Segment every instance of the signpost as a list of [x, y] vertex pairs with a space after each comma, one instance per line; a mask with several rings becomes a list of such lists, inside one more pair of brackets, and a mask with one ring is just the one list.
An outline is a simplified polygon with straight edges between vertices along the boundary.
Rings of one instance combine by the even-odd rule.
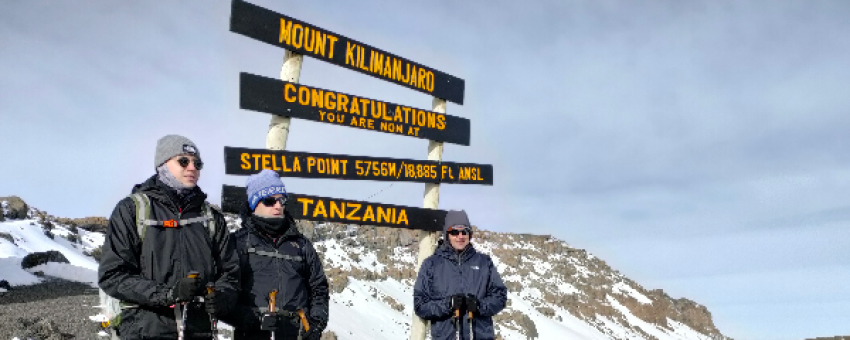
[[[226, 174], [249, 175], [269, 168], [283, 176], [353, 180], [402, 181], [426, 183], [422, 208], [417, 208], [290, 193], [287, 210], [297, 219], [416, 229], [421, 230], [417, 271], [424, 259], [433, 254], [447, 212], [438, 209], [440, 183], [493, 185], [493, 170], [491, 165], [442, 162], [443, 143], [470, 145], [470, 123], [468, 119], [446, 115], [446, 100], [463, 105], [465, 86], [464, 80], [336, 33], [240, 0], [233, 0], [229, 30], [257, 40], [286, 49], [280, 80], [244, 73], [240, 73], [240, 108], [272, 114], [265, 150], [225, 147]], [[291, 117], [429, 140], [427, 160], [417, 160], [285, 151]], [[434, 96], [430, 111], [315, 87], [299, 84], [300, 72], [304, 55], [362, 73]], [[222, 209], [227, 212], [239, 212], [247, 201], [245, 188], [224, 185], [222, 192]], [[428, 323], [414, 315], [411, 330], [411, 340], [424, 340]]]
[[255, 111], [369, 130], [447, 142], [463, 145], [469, 145], [470, 137], [470, 123], [468, 119], [367, 98], [320, 88], [287, 82], [246, 73], [240, 73], [240, 108]]
[[[295, 219], [325, 222], [333, 222], [391, 227], [423, 230], [428, 231], [442, 231], [446, 211], [350, 200], [335, 198], [305, 195], [294, 193], [288, 193], [286, 209]], [[222, 211], [238, 214], [247, 201], [246, 189], [242, 187], [224, 185], [222, 189]]]
[[464, 80], [349, 38], [290, 17], [240, 0], [235, 0], [232, 5], [230, 27], [230, 31], [273, 45], [381, 79], [462, 105], [464, 94]]
[[408, 182], [431, 183], [472, 184], [493, 185], [493, 172], [492, 165], [387, 158], [287, 151], [225, 147], [224, 157], [225, 161], [225, 173], [229, 175], [249, 175], [257, 173], [264, 169], [273, 170], [286, 177], [342, 179], [348, 180], [403, 181]]

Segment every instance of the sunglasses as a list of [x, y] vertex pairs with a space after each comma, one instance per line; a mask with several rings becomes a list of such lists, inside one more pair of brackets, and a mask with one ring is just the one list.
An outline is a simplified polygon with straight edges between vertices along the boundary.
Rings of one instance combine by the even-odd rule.
[[464, 235], [468, 235], [470, 234], [469, 231], [465, 230], [450, 230], [448, 233], [453, 236], [456, 236], [461, 234]]
[[199, 159], [192, 161], [187, 157], [181, 157], [177, 159], [178, 164], [183, 168], [187, 168], [190, 162], [190, 161], [194, 163], [195, 167], [197, 170], [201, 170], [203, 167], [204, 163]]
[[281, 206], [285, 206], [287, 200], [286, 196], [280, 197], [273, 197], [269, 196], [271, 197], [267, 197], [263, 198], [260, 202], [265, 206], [268, 207], [272, 207], [274, 206], [276, 202], [280, 202]]

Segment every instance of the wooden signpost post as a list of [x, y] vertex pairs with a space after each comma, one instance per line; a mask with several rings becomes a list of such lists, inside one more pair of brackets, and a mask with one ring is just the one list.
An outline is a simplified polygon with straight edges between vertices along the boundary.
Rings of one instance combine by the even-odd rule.
[[[291, 193], [286, 209], [297, 219], [413, 229], [421, 230], [417, 270], [425, 258], [433, 254], [447, 212], [438, 209], [440, 183], [493, 185], [493, 169], [491, 165], [447, 162], [441, 161], [444, 142], [470, 146], [470, 120], [446, 114], [446, 101], [463, 105], [465, 84], [462, 79], [347, 37], [282, 14], [239, 0], [232, 2], [230, 31], [286, 49], [280, 80], [244, 73], [240, 74], [240, 108], [272, 114], [265, 150], [225, 147], [226, 174], [250, 176], [266, 168], [278, 172], [281, 176], [351, 180], [400, 181], [425, 183], [423, 208], [418, 208]], [[429, 140], [427, 160], [412, 160], [361, 156], [285, 151], [292, 117], [308, 120]], [[304, 55], [434, 96], [431, 111], [298, 83]], [[245, 188], [225, 185], [222, 191], [222, 210], [237, 213], [247, 202]], [[410, 340], [424, 340], [427, 324], [414, 314]]]

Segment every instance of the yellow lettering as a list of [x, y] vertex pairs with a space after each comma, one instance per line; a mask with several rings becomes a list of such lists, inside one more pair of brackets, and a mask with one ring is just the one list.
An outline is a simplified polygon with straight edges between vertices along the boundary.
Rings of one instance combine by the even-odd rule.
[[406, 123], [407, 124], [409, 120], [408, 120], [411, 109], [407, 107], [402, 107], [402, 109], [405, 113], [404, 119], [404, 123]]
[[436, 126], [436, 114], [433, 112], [429, 112], [431, 111], [427, 112], [427, 126], [430, 128], [435, 128]]
[[325, 54], [325, 41], [326, 35], [320, 31], [318, 31], [314, 30], [314, 44], [315, 48], [314, 52], [316, 55], [320, 55], [324, 56]]
[[334, 174], [339, 174], [339, 165], [340, 163], [338, 159], [330, 159], [329, 162], [329, 173]]
[[392, 78], [398, 81], [401, 81], [402, 77], [402, 69], [401, 71], [402, 66], [401, 61], [397, 59], [393, 59], [393, 74]]
[[445, 116], [443, 115], [438, 115], [437, 118], [437, 127], [439, 130], [443, 130], [445, 127]]
[[356, 66], [356, 57], [354, 54], [354, 52], [357, 46], [356, 44], [351, 44], [350, 42], [346, 42], [347, 47], [346, 50], [346, 55], [345, 64], [353, 66]]
[[283, 43], [285, 40], [286, 44], [290, 44], [290, 36], [292, 24], [291, 22], [287, 22], [282, 17], [280, 20], [280, 26], [279, 43]]
[[[283, 171], [286, 172], [291, 172], [292, 170], [292, 169], [287, 167], [286, 160], [286, 156], [282, 155], [281, 157], [282, 161]], [[297, 156], [296, 157], [297, 159]]]
[[426, 72], [427, 71], [422, 68], [421, 67], [418, 71], [418, 78], [417, 87], [422, 88], [420, 89], [425, 89], [424, 83], [425, 85], [426, 81]]
[[382, 76], [389, 78], [391, 78], [392, 74], [391, 63], [391, 57], [387, 56], [385, 61], [384, 64], [384, 68], [382, 74]]
[[269, 156], [271, 156], [272, 166], [272, 170], [277, 171], [281, 171], [281, 168], [277, 166], [276, 162], [277, 158], [272, 155]]
[[367, 106], [369, 103], [369, 99], [361, 98], [359, 100], [361, 107], [361, 115], [366, 116], [367, 116], [368, 106]]
[[310, 156], [307, 157], [308, 169], [308, 173], [312, 173], [312, 167], [314, 167], [316, 163], [316, 161], [314, 157]]
[[330, 201], [330, 218], [334, 218], [338, 216], [340, 217], [338, 218], [345, 218], [345, 203], [341, 201], [338, 207], [335, 201]]
[[337, 111], [344, 112], [348, 113], [347, 106], [349, 100], [347, 96], [347, 95], [341, 93], [337, 93], [336, 98], [337, 96]]
[[260, 155], [258, 154], [252, 154], [252, 156], [254, 159], [254, 169], [258, 169], [259, 171], [259, 161]]
[[361, 114], [360, 109], [358, 102], [358, 98], [357, 97], [353, 97], [351, 101], [350, 112], [348, 112], [352, 114], [356, 114], [360, 115]]
[[[303, 43], [304, 35], [303, 28], [299, 23], [298, 25], [297, 23], [293, 25], [291, 36], [291, 45], [296, 48], [301, 48]], [[297, 30], [301, 30], [301, 34], [299, 35]]]
[[357, 117], [353, 116], [350, 122], [350, 126], [354, 126], [357, 127], [358, 125], [358, 121]]
[[434, 88], [434, 76], [433, 72], [429, 71], [427, 73], [427, 82], [426, 80], [427, 91], [432, 92], [433, 92]]
[[317, 169], [319, 173], [324, 174], [326, 173], [326, 160], [322, 158], [318, 158], [317, 161]]
[[313, 201], [312, 199], [302, 198], [300, 197], [296, 200], [301, 203], [302, 203], [303, 211], [302, 216], [308, 216], [308, 213], [309, 205], [313, 203]]
[[323, 217], [327, 218], [327, 215], [323, 200], [318, 200], [314, 209], [313, 213], [313, 217], [317, 217], [320, 213]]
[[402, 220], [403, 221], [405, 225], [409, 225], [409, 223], [405, 209], [399, 209], [399, 215], [397, 221], [396, 219], [396, 224], [402, 224]]
[[407, 74], [409, 79], [405, 82], [409, 85], [416, 86], [417, 82], [417, 71], [415, 65], [413, 65], [407, 64]]
[[294, 160], [293, 165], [293, 172], [300, 172], [301, 170], [299, 159], [297, 156]]
[[371, 206], [369, 205], [367, 205], [365, 211], [364, 210], [363, 220], [364, 222], [370, 220], [374, 222], [375, 220], [375, 218], [373, 210]]
[[[304, 37], [303, 42], [304, 40], [304, 46], [305, 50], [309, 52], [313, 52], [314, 46], [314, 41], [311, 37], [310, 32], [310, 28], [305, 26], [304, 31]], [[313, 37], [315, 34], [315, 29], [314, 32], [313, 30], [314, 34]]]
[[250, 154], [244, 153], [239, 156], [242, 162], [241, 166], [240, 164], [241, 169], [246, 170], [250, 169], [251, 167], [249, 162]]
[[300, 104], [305, 106], [309, 105], [309, 98], [310, 96], [309, 89], [306, 87], [301, 86], [298, 90], [298, 99]]
[[360, 221], [360, 217], [358, 216], [354, 216], [355, 213], [360, 209], [361, 205], [361, 204], [356, 203], [352, 203], [348, 202], [350, 203], [346, 203], [348, 207], [353, 208], [355, 208], [349, 212], [347, 216], [346, 214], [346, 219]]
[[374, 73], [380, 74], [383, 69], [383, 54], [380, 53], [373, 50], [372, 52], [371, 50], [370, 66], [370, 70], [373, 74]]
[[325, 107], [329, 110], [335, 110], [336, 108], [336, 100], [335, 95], [334, 93], [330, 91], [326, 91], [324, 100], [325, 102]]
[[340, 161], [342, 164], [343, 175], [347, 175], [347, 160], [343, 159], [344, 160], [340, 160]]
[[285, 83], [287, 84], [284, 87], [284, 97], [287, 102], [293, 103], [297, 100], [295, 96], [289, 94], [291, 89], [293, 92], [297, 92], [296, 88], [293, 84], [289, 83]]
[[381, 220], [391, 223], [393, 222], [393, 218], [390, 214], [390, 210], [392, 210], [392, 208], [387, 208], [385, 209], [379, 206], [378, 208], [377, 206], [377, 223], [381, 223], [383, 221]]
[[270, 159], [270, 155], [268, 154], [263, 154], [262, 157], [262, 169], [270, 169], [269, 167]]
[[366, 119], [367, 125], [365, 126], [369, 129], [374, 130], [374, 120], [370, 119]]
[[329, 41], [330, 50], [329, 53], [329, 57], [327, 58], [333, 59], [334, 53], [334, 48], [335, 44], [338, 39], [337, 37], [330, 35], [328, 35], [327, 38]]
[[406, 63], [404, 63], [405, 69], [405, 71], [401, 71], [401, 65], [400, 67], [401, 79], [398, 79], [403, 83], [408, 83], [410, 76], [410, 64]]
[[323, 105], [323, 91], [318, 89], [312, 89], [312, 93], [311, 95], [312, 99], [312, 103], [311, 103], [313, 107], [324, 108]]
[[393, 121], [396, 122], [402, 122], [403, 120], [401, 112], [401, 108], [398, 106], [396, 106], [395, 115], [394, 113]]

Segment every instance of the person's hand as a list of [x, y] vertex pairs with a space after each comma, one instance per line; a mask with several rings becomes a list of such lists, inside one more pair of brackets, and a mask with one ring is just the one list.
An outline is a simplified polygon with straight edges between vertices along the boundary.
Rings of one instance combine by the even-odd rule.
[[178, 279], [174, 286], [170, 289], [169, 294], [172, 300], [177, 303], [193, 301], [194, 297], [200, 295], [201, 289], [203, 288], [199, 279], [195, 278], [186, 277]]
[[456, 310], [460, 310], [464, 308], [465, 302], [465, 296], [461, 294], [457, 294], [453, 296], [452, 296], [450, 300], [450, 308], [452, 311]]
[[261, 324], [260, 329], [266, 331], [274, 331], [278, 330], [280, 317], [275, 313], [268, 312], [261, 315]]
[[306, 340], [320, 340], [322, 333], [326, 326], [326, 322], [316, 319], [308, 318], [308, 322], [310, 326], [310, 330], [305, 333], [303, 339]]
[[216, 294], [214, 290], [208, 291], [204, 298], [204, 302], [205, 308], [208, 314], [212, 315], [216, 315], [220, 314], [221, 310], [217, 307], [216, 302]]
[[466, 310], [474, 314], [478, 314], [479, 310], [479, 302], [478, 298], [474, 295], [469, 293], [466, 297], [465, 302], [466, 306]]

